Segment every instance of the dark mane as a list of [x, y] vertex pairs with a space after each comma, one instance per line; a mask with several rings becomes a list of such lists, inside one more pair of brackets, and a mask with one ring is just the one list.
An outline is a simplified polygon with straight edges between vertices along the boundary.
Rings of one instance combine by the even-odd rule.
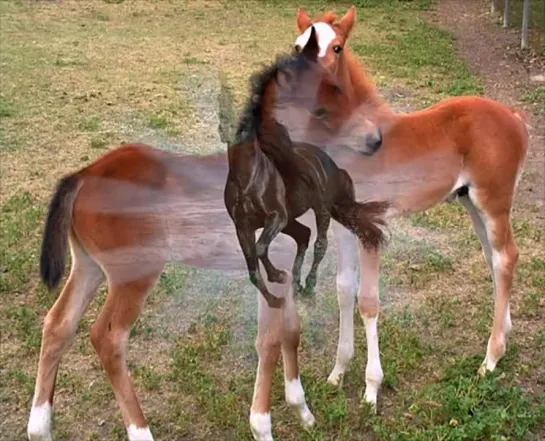
[[264, 66], [261, 71], [254, 73], [250, 79], [250, 96], [245, 106], [239, 121], [235, 137], [235, 142], [238, 143], [251, 141], [257, 136], [260, 130], [262, 122], [262, 112], [265, 92], [267, 84], [271, 81], [275, 81], [278, 72], [291, 69], [304, 69], [310, 66], [309, 62], [305, 57], [298, 54], [279, 54], [272, 64]]

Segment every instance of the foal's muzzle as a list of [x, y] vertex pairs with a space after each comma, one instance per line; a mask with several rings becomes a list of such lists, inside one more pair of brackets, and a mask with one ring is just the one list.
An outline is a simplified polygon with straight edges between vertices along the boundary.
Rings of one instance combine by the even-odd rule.
[[367, 155], [371, 155], [375, 153], [382, 145], [382, 134], [379, 128], [376, 133], [372, 134], [368, 134], [365, 138], [365, 148], [363, 153]]

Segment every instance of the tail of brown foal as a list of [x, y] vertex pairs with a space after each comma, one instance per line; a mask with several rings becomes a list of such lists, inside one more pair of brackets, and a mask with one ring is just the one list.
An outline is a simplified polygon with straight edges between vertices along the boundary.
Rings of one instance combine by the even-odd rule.
[[331, 212], [333, 218], [352, 232], [357, 236], [364, 247], [375, 249], [385, 242], [385, 234], [381, 227], [385, 226], [384, 215], [390, 204], [384, 201], [374, 201], [362, 203], [356, 201], [354, 188], [352, 180], [346, 171], [341, 169], [339, 170], [343, 185], [339, 190], [336, 198], [333, 204]]
[[54, 195], [50, 203], [43, 236], [40, 261], [40, 275], [43, 282], [50, 290], [56, 287], [63, 276], [66, 258], [66, 253], [68, 245], [68, 235], [71, 224], [72, 210], [74, 200], [78, 190], [80, 180], [78, 174], [74, 174], [65, 177], [59, 181]]

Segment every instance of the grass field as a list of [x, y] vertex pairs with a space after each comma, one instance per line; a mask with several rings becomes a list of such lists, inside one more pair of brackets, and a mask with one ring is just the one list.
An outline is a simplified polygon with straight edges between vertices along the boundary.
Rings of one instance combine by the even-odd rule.
[[[232, 90], [235, 114], [246, 97], [248, 76], [278, 53], [289, 49], [296, 35], [295, 12], [299, 5], [314, 13], [329, 4], [315, 1], [139, 1], [119, 0], [35, 1], [0, 1], [0, 153], [1, 191], [0, 250], [0, 439], [23, 440], [35, 379], [43, 317], [59, 293], [48, 293], [38, 281], [38, 255], [46, 206], [57, 178], [87, 164], [123, 141], [144, 141], [166, 149], [203, 153], [225, 148], [217, 129], [224, 114], [218, 110], [221, 90]], [[381, 280], [382, 315], [378, 324], [385, 377], [375, 417], [363, 405], [365, 339], [361, 322], [357, 317], [356, 355], [340, 389], [333, 389], [325, 381], [335, 359], [337, 324], [333, 255], [327, 258], [315, 301], [301, 301], [303, 335], [301, 347], [302, 380], [318, 426], [311, 432], [304, 432], [283, 400], [282, 374], [278, 369], [273, 392], [273, 432], [278, 440], [544, 440], [545, 434], [545, 231], [534, 219], [534, 207], [517, 203], [514, 212], [514, 227], [520, 255], [512, 301], [513, 328], [506, 356], [495, 373], [479, 379], [475, 373], [483, 358], [492, 318], [492, 284], [477, 240], [460, 205], [444, 205], [393, 224], [394, 239], [383, 257]], [[255, 376], [256, 293], [246, 283], [182, 266], [168, 266], [131, 335], [129, 362], [141, 402], [157, 440], [251, 440], [248, 418]], [[361, 0], [351, 45], [391, 102], [400, 108], [420, 108], [449, 95], [484, 93], [480, 79], [473, 76], [454, 52], [452, 36], [424, 20], [429, 1]], [[82, 321], [76, 341], [61, 363], [55, 399], [54, 434], [56, 440], [124, 440], [125, 432], [115, 399], [87, 335], [105, 297], [103, 289]], [[335, 2], [334, 8], [341, 12], [351, 3]]]

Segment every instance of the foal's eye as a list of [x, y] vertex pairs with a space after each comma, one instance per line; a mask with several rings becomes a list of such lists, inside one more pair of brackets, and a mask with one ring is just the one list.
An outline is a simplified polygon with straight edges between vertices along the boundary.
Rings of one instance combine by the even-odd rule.
[[342, 50], [343, 49], [342, 46], [338, 45], [334, 45], [336, 46], [333, 46], [333, 51], [337, 54], [339, 54]]
[[316, 109], [313, 112], [314, 117], [318, 119], [323, 119], [327, 114], [327, 110], [324, 108], [321, 107]]
[[295, 44], [295, 48], [294, 46], [296, 52], [300, 52], [301, 48], [301, 47], [298, 43], [296, 46]]

